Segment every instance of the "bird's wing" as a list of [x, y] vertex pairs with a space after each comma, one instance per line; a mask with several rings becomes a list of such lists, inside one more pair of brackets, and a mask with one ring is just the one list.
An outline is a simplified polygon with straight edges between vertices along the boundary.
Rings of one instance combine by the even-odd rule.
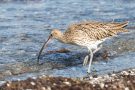
[[107, 29], [116, 29], [123, 28], [128, 25], [129, 22], [127, 21], [125, 22], [120, 23], [116, 22], [106, 23], [104, 23], [104, 27]]
[[113, 23], [115, 22], [108, 23], [94, 22], [86, 22], [84, 23], [74, 24], [69, 27], [67, 32], [74, 32], [74, 30], [79, 30], [83, 31], [88, 34], [89, 37], [94, 40], [98, 40], [111, 36], [115, 35], [120, 32], [127, 32], [127, 30], [122, 27], [125, 27], [128, 23], [127, 22], [121, 23]]

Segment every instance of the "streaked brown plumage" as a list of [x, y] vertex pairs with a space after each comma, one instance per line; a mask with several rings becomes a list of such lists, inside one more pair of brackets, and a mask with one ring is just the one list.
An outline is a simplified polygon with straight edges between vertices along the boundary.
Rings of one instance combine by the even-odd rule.
[[[127, 22], [121, 23], [113, 23], [115, 22], [111, 23], [107, 23], [95, 22], [82, 22], [84, 23], [75, 24], [71, 25], [68, 29], [64, 34], [68, 39], [69, 36], [73, 37], [71, 36], [76, 37], [74, 36], [75, 34], [75, 33], [80, 31], [80, 32], [84, 31], [82, 32], [85, 33], [89, 36], [86, 38], [89, 38], [93, 40], [98, 40], [103, 39], [107, 37], [115, 35], [120, 32], [126, 32], [128, 31], [122, 28], [127, 25]], [[73, 33], [74, 35], [72, 35]]]
[[[93, 57], [93, 53], [94, 53], [100, 49], [97, 46], [101, 43], [106, 39], [109, 37], [116, 35], [118, 34], [116, 33], [123, 32], [127, 32], [129, 31], [123, 28], [124, 27], [129, 23], [127, 22], [120, 23], [116, 22], [100, 22], [90, 21], [86, 21], [84, 22], [79, 23], [71, 25], [70, 25], [68, 29], [63, 33], [60, 31], [56, 29], [54, 29], [51, 33], [51, 35], [50, 35], [48, 40], [44, 44], [39, 53], [38, 60], [39, 60], [40, 55], [43, 49], [46, 44], [50, 39], [51, 38], [57, 39], [58, 40], [64, 43], [77, 45], [87, 47], [90, 52], [90, 56], [91, 56], [89, 64], [88, 73], [90, 73], [91, 62], [92, 62]], [[87, 62], [86, 59], [85, 61], [84, 59], [84, 66]], [[96, 49], [94, 51], [90, 50], [92, 49]], [[88, 56], [87, 57], [88, 59]]]

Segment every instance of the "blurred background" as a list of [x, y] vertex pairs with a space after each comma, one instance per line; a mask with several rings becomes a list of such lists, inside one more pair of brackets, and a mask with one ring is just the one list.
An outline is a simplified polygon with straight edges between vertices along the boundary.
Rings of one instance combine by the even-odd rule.
[[[41, 67], [33, 66], [36, 64], [34, 64], [30, 67], [29, 68], [29, 64], [27, 68], [26, 64], [35, 62], [36, 60], [37, 54], [39, 51], [44, 41], [45, 40], [46, 40], [50, 33], [52, 29], [57, 28], [61, 30], [61, 31], [65, 31], [70, 24], [85, 20], [108, 21], [106, 22], [112, 21], [121, 22], [126, 21], [130, 21], [129, 26], [134, 26], [135, 24], [135, 0], [0, 0], [0, 74], [1, 79], [5, 76], [19, 75], [20, 73], [31, 72], [45, 68], [46, 67]], [[65, 45], [54, 40], [50, 44], [48, 48], [48, 50], [54, 50], [66, 47], [67, 48], [71, 50], [79, 51], [81, 48], [75, 47], [76, 46]], [[57, 56], [59, 56], [60, 55], [56, 55], [53, 57], [47, 57], [49, 58], [53, 58], [57, 63]], [[65, 54], [64, 53], [62, 57], [69, 57], [69, 56]], [[51, 62], [50, 67], [52, 64]]]

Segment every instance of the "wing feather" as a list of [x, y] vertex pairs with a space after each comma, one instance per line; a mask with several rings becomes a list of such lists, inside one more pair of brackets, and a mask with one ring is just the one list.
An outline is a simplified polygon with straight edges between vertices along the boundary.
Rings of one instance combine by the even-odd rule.
[[83, 31], [88, 34], [89, 38], [93, 39], [94, 40], [98, 40], [103, 39], [110, 36], [113, 36], [120, 32], [127, 32], [129, 31], [123, 28], [126, 26], [127, 26], [128, 22], [119, 23], [117, 22], [90, 22], [86, 21], [88, 22], [83, 22], [76, 24], [70, 25], [67, 31], [65, 32], [71, 33], [75, 31], [73, 30], [77, 30], [79, 33], [79, 30]]

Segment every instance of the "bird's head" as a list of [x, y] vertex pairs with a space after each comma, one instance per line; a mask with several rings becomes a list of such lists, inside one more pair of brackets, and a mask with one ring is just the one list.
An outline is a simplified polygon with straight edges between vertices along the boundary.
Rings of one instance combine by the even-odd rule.
[[60, 30], [56, 29], [53, 29], [51, 32], [51, 33], [46, 42], [45, 41], [39, 53], [38, 57], [38, 61], [39, 63], [39, 59], [42, 52], [45, 46], [45, 49], [47, 47], [47, 43], [52, 39], [54, 39], [52, 38], [60, 40], [63, 34]]
[[50, 36], [53, 38], [58, 39], [62, 36], [62, 32], [61, 31], [57, 29], [53, 29]]

